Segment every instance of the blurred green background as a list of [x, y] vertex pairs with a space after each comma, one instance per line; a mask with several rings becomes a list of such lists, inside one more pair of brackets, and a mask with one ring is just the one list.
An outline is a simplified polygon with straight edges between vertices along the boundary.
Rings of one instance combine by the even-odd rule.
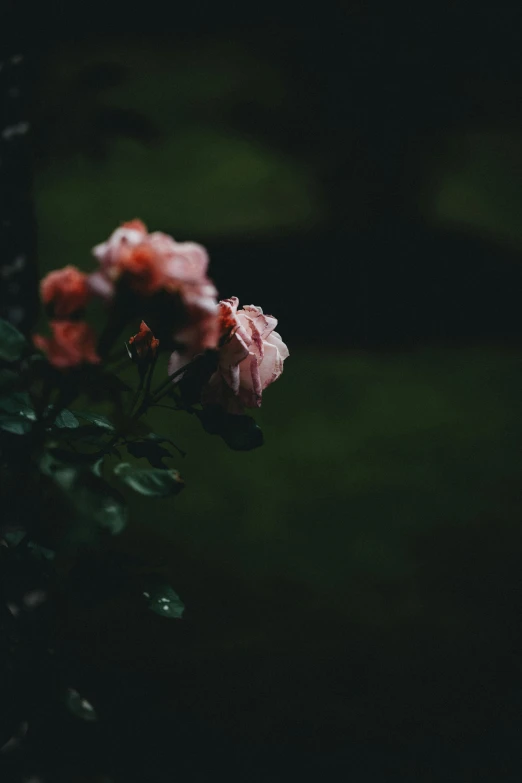
[[[265, 433], [264, 449], [244, 454], [230, 452], [189, 418], [158, 410], [150, 420], [189, 453], [179, 464], [188, 488], [173, 501], [133, 505], [132, 525], [120, 546], [163, 561], [187, 607], [185, 620], [173, 628], [111, 605], [99, 619], [68, 612], [65, 634], [75, 655], [94, 661], [112, 684], [98, 695], [109, 714], [134, 693], [149, 727], [140, 739], [143, 759], [155, 736], [166, 743], [178, 713], [200, 722], [185, 746], [195, 749], [200, 732], [224, 732], [217, 744], [232, 779], [275, 781], [334, 774], [336, 769], [384, 780], [516, 780], [512, 752], [520, 730], [519, 585], [522, 360], [520, 355], [519, 286], [522, 279], [520, 58], [508, 16], [499, 13], [493, 23], [478, 12], [464, 41], [467, 15], [375, 16], [354, 6], [327, 29], [281, 24], [203, 27], [190, 18], [179, 35], [125, 29], [116, 35], [92, 33], [72, 42], [59, 37], [43, 56], [37, 94], [38, 135], [36, 189], [41, 272], [70, 262], [90, 269], [89, 249], [124, 220], [139, 216], [152, 228], [206, 244], [211, 256], [210, 272], [223, 296], [237, 295], [274, 313], [291, 352], [282, 377], [266, 394], [257, 418]], [[187, 780], [207, 779], [188, 749], [180, 763]], [[156, 749], [160, 766], [168, 752]]]

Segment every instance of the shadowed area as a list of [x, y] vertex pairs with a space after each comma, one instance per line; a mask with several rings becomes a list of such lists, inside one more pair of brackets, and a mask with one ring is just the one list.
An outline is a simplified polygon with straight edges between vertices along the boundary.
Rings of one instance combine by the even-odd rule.
[[[97, 564], [97, 577], [118, 589], [93, 612], [90, 573], [60, 600], [60, 631], [79, 690], [95, 703], [101, 719], [86, 745], [72, 725], [63, 728], [65, 782], [85, 757], [93, 769], [107, 756], [113, 781], [203, 781], [219, 777], [265, 783], [299, 780], [519, 781], [518, 746], [521, 732], [520, 611], [522, 380], [520, 293], [522, 282], [520, 61], [517, 29], [507, 8], [468, 14], [442, 2], [434, 12], [374, 13], [353, 3], [326, 25], [276, 15], [263, 5], [242, 28], [224, 10], [201, 18], [188, 6], [173, 36], [167, 14], [160, 34], [152, 6], [137, 33], [126, 15], [116, 36], [91, 29], [95, 14], [73, 41], [57, 27], [43, 50], [35, 100], [37, 139], [35, 189], [41, 272], [69, 263], [92, 269], [90, 250], [124, 220], [141, 217], [151, 228], [205, 244], [212, 256], [209, 272], [221, 294], [259, 305], [276, 316], [290, 352], [282, 378], [267, 391], [256, 417], [266, 437], [263, 449], [233, 453], [189, 416], [158, 409], [149, 415], [156, 432], [170, 435], [188, 455], [177, 460], [187, 488], [171, 501], [131, 500], [131, 525]], [[161, 568], [187, 607], [183, 619], [169, 623], [136, 606], [117, 568], [122, 553]], [[41, 738], [51, 768], [56, 736]]]

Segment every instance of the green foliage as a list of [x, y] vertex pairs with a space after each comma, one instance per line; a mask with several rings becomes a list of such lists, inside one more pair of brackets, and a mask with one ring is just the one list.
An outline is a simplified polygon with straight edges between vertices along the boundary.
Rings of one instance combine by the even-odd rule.
[[0, 318], [0, 359], [9, 362], [15, 362], [21, 358], [27, 346], [27, 342], [24, 336], [10, 323]]
[[79, 424], [78, 420], [75, 415], [66, 409], [60, 411], [54, 420], [54, 425], [59, 428], [74, 429], [79, 428]]
[[162, 461], [167, 458], [172, 458], [172, 452], [160, 444], [164, 443], [168, 443], [175, 447], [179, 453], [180, 450], [169, 437], [156, 435], [155, 433], [149, 433], [146, 438], [131, 441], [127, 441], [126, 446], [129, 453], [134, 457], [147, 459], [150, 464], [155, 468], [166, 470], [169, 467]]
[[166, 497], [178, 494], [184, 487], [184, 482], [179, 473], [173, 469], [160, 469], [156, 468], [150, 469], [135, 468], [128, 463], [119, 463], [116, 467], [114, 472], [126, 485], [141, 495], [149, 497]]
[[5, 414], [0, 414], [0, 429], [13, 434], [20, 435], [24, 435], [31, 431], [32, 427], [31, 422], [17, 417], [13, 415]]
[[74, 411], [75, 415], [88, 421], [100, 428], [113, 432], [115, 428], [108, 418], [100, 414], [96, 414], [84, 411]]
[[35, 542], [31, 541], [28, 544], [28, 548], [35, 558], [42, 561], [54, 561], [56, 554], [52, 549], [43, 546]]
[[16, 547], [24, 539], [26, 535], [24, 531], [15, 531], [11, 532], [3, 533], [3, 539], [7, 542], [10, 547]]
[[184, 604], [176, 593], [170, 586], [157, 581], [150, 581], [146, 586], [143, 592], [145, 599], [150, 610], [163, 617], [173, 619], [181, 619], [185, 608]]
[[4, 396], [0, 398], [0, 410], [6, 413], [28, 419], [34, 421], [36, 416], [28, 394], [24, 392], [14, 392], [9, 395]]
[[40, 461], [41, 472], [51, 479], [56, 487], [60, 489], [71, 512], [72, 524], [70, 538], [77, 541], [93, 541], [101, 531], [116, 535], [124, 529], [127, 523], [128, 514], [124, 499], [118, 492], [86, 466], [66, 463], [57, 459], [56, 455], [46, 451]]
[[69, 688], [67, 692], [66, 701], [66, 705], [69, 710], [74, 716], [86, 721], [93, 722], [98, 720], [97, 714], [94, 708], [88, 700], [83, 697], [74, 688]]
[[11, 393], [0, 397], [0, 429], [18, 435], [24, 435], [31, 431], [36, 415], [30, 401], [29, 395], [25, 392], [11, 391]]

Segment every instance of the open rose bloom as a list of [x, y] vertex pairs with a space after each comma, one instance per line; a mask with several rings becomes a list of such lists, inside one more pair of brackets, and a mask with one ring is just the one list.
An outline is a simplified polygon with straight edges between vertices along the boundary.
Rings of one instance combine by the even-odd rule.
[[89, 287], [94, 294], [110, 301], [116, 293], [116, 284], [125, 284], [139, 295], [148, 297], [162, 291], [177, 297], [182, 306], [183, 322], [173, 328], [173, 339], [184, 346], [187, 359], [208, 348], [216, 347], [219, 335], [217, 297], [217, 291], [207, 275], [209, 259], [205, 247], [193, 242], [177, 242], [170, 236], [161, 232], [148, 233], [146, 226], [138, 219], [124, 224], [112, 233], [108, 240], [94, 247], [92, 252], [99, 262], [101, 268], [89, 276]]
[[275, 329], [278, 321], [273, 316], [264, 314], [261, 308], [251, 304], [238, 311], [238, 299], [234, 297], [219, 302], [221, 327], [224, 341], [220, 347], [218, 369], [211, 377], [202, 394], [203, 405], [218, 405], [223, 407], [230, 413], [242, 414], [244, 408], [261, 407], [262, 392], [282, 374], [284, 361], [289, 355], [288, 349]]
[[193, 242], [178, 243], [170, 236], [161, 232], [148, 233], [145, 225], [139, 219], [124, 224], [113, 232], [108, 240], [94, 247], [92, 252], [100, 264], [100, 270], [91, 275], [89, 283], [93, 291], [102, 295], [114, 294], [112, 284], [122, 280], [140, 294], [149, 295], [162, 290], [173, 292], [179, 291], [193, 296], [198, 285], [210, 286], [215, 297], [217, 292], [206, 276], [209, 261], [207, 252], [203, 246]]

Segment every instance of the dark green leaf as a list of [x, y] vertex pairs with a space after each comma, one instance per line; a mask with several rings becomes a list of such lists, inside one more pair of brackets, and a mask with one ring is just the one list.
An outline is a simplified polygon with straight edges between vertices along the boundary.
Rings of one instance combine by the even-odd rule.
[[29, 550], [40, 560], [44, 560], [51, 561], [55, 559], [56, 553], [52, 550], [42, 546], [34, 542], [30, 542], [28, 546]]
[[37, 418], [29, 396], [26, 392], [15, 392], [1, 397], [0, 398], [0, 410], [7, 412], [7, 413], [34, 421]]
[[157, 443], [147, 440], [135, 440], [137, 441], [127, 442], [126, 447], [130, 454], [137, 458], [145, 458], [153, 467], [164, 470], [168, 468], [163, 461], [164, 458], [174, 456], [169, 451]]
[[17, 530], [17, 531], [8, 532], [2, 535], [3, 537], [11, 547], [15, 547], [24, 539], [26, 535], [25, 531], [21, 531]]
[[54, 425], [59, 428], [76, 429], [80, 426], [77, 418], [68, 410], [64, 408], [57, 416], [54, 421]]
[[263, 445], [263, 433], [251, 416], [230, 414], [217, 406], [210, 406], [201, 410], [194, 410], [204, 429], [210, 434], [220, 435], [231, 449], [244, 451], [253, 449]]
[[33, 428], [30, 420], [22, 418], [18, 418], [13, 415], [3, 414], [0, 417], [0, 429], [18, 435], [23, 435], [29, 432]]
[[99, 459], [91, 466], [92, 471], [99, 477], [102, 477], [103, 471], [103, 467], [104, 459], [103, 457]]
[[90, 445], [97, 446], [98, 450], [106, 446], [108, 433], [110, 432], [91, 424], [78, 427], [70, 430], [64, 428], [52, 431], [52, 439], [57, 440], [71, 442], [81, 445]]
[[69, 688], [67, 693], [66, 704], [71, 713], [77, 717], [87, 721], [96, 721], [98, 718], [96, 712], [90, 702], [81, 696], [76, 690]]
[[100, 414], [91, 413], [82, 411], [74, 411], [75, 415], [88, 421], [100, 428], [110, 431], [114, 431], [114, 427], [108, 418]]
[[147, 439], [157, 443], [168, 443], [174, 447], [182, 457], [186, 456], [186, 452], [185, 452], [175, 443], [171, 437], [158, 434], [151, 432], [147, 435]]
[[43, 473], [51, 478], [54, 482], [64, 493], [67, 501], [73, 512], [74, 522], [74, 531], [73, 536], [78, 540], [91, 540], [97, 530], [103, 530], [115, 535], [123, 530], [127, 522], [127, 510], [124, 500], [119, 493], [100, 477], [96, 476], [88, 466], [68, 464], [58, 460], [52, 452], [46, 451], [40, 461], [40, 466]]
[[124, 483], [135, 491], [142, 495], [150, 497], [165, 497], [178, 494], [184, 487], [184, 482], [177, 471], [173, 469], [148, 469], [136, 468], [127, 463], [120, 463], [115, 469], [115, 473]]
[[172, 588], [168, 585], [156, 582], [153, 582], [147, 585], [143, 593], [148, 605], [149, 609], [160, 616], [173, 619], [181, 619], [185, 608], [184, 604]]
[[20, 359], [27, 345], [25, 337], [10, 323], [0, 318], [0, 358], [11, 363]]

